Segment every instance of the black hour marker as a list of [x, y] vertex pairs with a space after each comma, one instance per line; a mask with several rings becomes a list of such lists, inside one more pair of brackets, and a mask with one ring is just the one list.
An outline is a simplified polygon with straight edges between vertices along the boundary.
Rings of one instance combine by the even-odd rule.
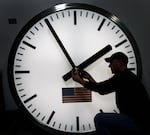
[[48, 121], [47, 119], [47, 124], [49, 124], [55, 113], [55, 111], [52, 111], [51, 116], [50, 114]]
[[23, 74], [30, 73], [30, 71], [28, 70], [24, 70], [22, 71], [15, 71], [16, 74]]
[[78, 132], [79, 130], [79, 117], [77, 115], [76, 120], [76, 126]]
[[24, 44], [32, 48], [32, 49], [36, 49], [36, 47], [25, 41], [23, 41]]
[[35, 93], [34, 95], [25, 100], [24, 103], [26, 103], [37, 97], [37, 95]]
[[126, 42], [127, 42], [127, 39], [126, 39], [122, 41], [116, 45], [115, 46], [116, 48], [120, 46]]
[[77, 25], [77, 13], [78, 12], [74, 11], [74, 25]]
[[136, 69], [134, 68], [129, 68], [129, 70], [133, 71], [134, 70]]
[[102, 27], [103, 26], [105, 21], [107, 20], [104, 18], [101, 23], [99, 27], [98, 26], [98, 31], [100, 31]]

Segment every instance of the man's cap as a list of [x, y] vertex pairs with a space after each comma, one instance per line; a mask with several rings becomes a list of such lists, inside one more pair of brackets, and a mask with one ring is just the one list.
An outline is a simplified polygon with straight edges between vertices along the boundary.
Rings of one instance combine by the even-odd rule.
[[112, 60], [118, 59], [116, 60], [121, 60], [125, 63], [127, 64], [128, 62], [128, 58], [124, 53], [120, 52], [117, 52], [113, 54], [109, 57], [107, 58], [105, 58], [106, 63], [107, 62], [112, 62]]

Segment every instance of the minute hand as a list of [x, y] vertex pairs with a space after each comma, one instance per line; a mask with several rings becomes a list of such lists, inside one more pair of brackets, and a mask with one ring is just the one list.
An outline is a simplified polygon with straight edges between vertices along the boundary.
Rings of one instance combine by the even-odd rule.
[[46, 23], [49, 29], [53, 35], [57, 42], [59, 46], [63, 52], [69, 62], [74, 69], [75, 67], [75, 65], [70, 56], [65, 48], [63, 44], [59, 38], [57, 34], [50, 23], [48, 19], [45, 19], [45, 23]]
[[[111, 45], [108, 45], [106, 46], [95, 54], [93, 55], [89, 58], [79, 65], [76, 67], [79, 69], [84, 69], [85, 68], [97, 60], [101, 57], [108, 53], [111, 49], [112, 51], [112, 49]], [[63, 79], [66, 81], [71, 78], [71, 72], [73, 71], [71, 71], [69, 72], [63, 76]]]

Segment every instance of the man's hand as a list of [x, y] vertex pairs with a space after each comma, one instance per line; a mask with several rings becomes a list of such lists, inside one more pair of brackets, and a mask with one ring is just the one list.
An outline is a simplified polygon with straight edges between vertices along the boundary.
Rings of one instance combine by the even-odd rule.
[[72, 79], [77, 82], [84, 86], [85, 82], [83, 78], [82, 80], [82, 76], [81, 78], [82, 75], [81, 72], [76, 69], [72, 71]]
[[96, 82], [91, 75], [87, 72], [83, 70], [76, 70], [78, 69], [72, 71], [72, 79], [77, 82], [83, 85], [84, 85], [86, 81], [91, 82], [97, 83]]
[[88, 80], [90, 82], [96, 82], [91, 75], [87, 72], [83, 70], [80, 71], [80, 76], [84, 79]]

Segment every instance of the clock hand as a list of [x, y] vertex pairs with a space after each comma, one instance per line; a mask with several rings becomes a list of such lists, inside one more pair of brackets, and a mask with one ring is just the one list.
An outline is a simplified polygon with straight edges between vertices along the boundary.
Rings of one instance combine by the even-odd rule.
[[59, 46], [63, 52], [69, 62], [74, 69], [76, 67], [70, 56], [64, 46], [60, 39], [56, 33], [54, 29], [50, 23], [48, 19], [46, 19], [44, 20], [48, 27], [51, 32], [56, 40]]
[[[95, 54], [93, 55], [82, 63], [75, 68], [80, 69], [84, 69], [85, 68], [97, 60], [101, 57], [108, 53], [111, 49], [112, 51], [112, 49], [111, 45], [108, 45], [102, 49]], [[63, 78], [65, 81], [66, 81], [71, 78], [71, 75], [72, 71], [70, 71], [64, 75]]]

